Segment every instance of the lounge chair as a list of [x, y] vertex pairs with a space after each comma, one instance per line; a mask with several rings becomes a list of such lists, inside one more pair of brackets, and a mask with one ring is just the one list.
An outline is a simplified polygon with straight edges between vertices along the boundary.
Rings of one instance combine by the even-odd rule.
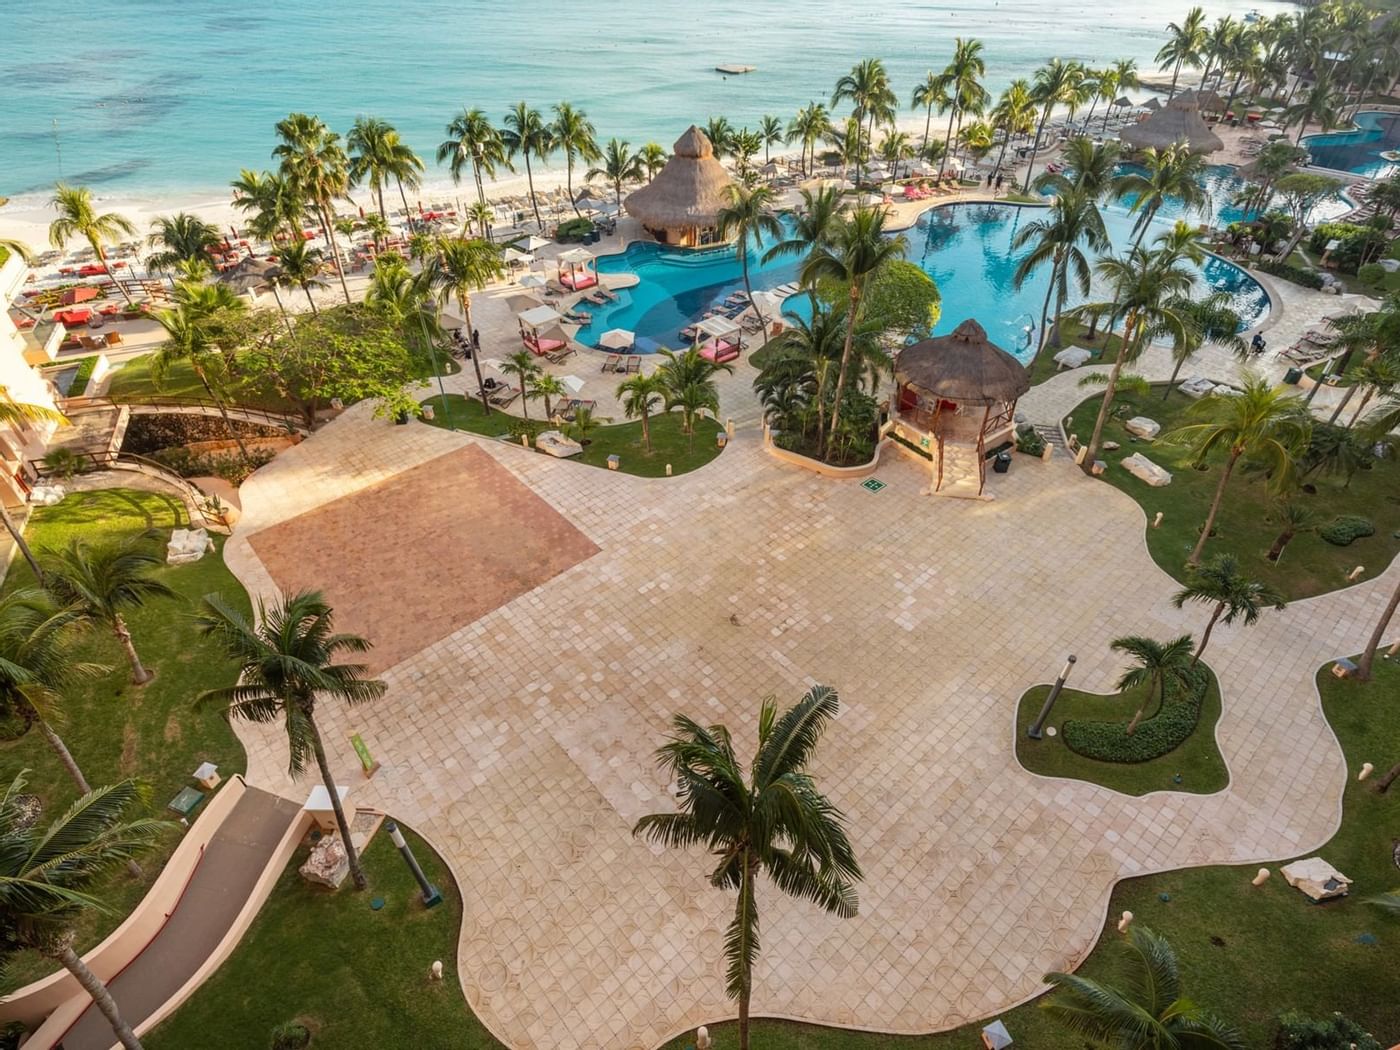
[[507, 408], [519, 395], [518, 388], [508, 385], [501, 385], [488, 392], [488, 402], [496, 407]]
[[567, 344], [559, 349], [545, 354], [546, 359], [552, 363], [557, 363], [561, 362], [576, 352], [574, 347]]
[[622, 363], [622, 355], [615, 353], [608, 353], [601, 366], [601, 371], [606, 373], [620, 371], [620, 367]]
[[1307, 367], [1337, 355], [1337, 349], [1330, 347], [1317, 346], [1306, 339], [1302, 339], [1287, 349], [1280, 352], [1280, 356], [1295, 365], [1301, 367]]
[[640, 355], [634, 355], [627, 356], [625, 364], [625, 374], [631, 374], [640, 372], [641, 359]]

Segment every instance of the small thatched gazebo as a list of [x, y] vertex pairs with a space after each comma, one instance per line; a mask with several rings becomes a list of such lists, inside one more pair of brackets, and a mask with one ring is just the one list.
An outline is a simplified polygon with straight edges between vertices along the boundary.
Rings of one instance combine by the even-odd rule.
[[1186, 91], [1178, 95], [1163, 107], [1136, 124], [1122, 130], [1120, 137], [1125, 144], [1134, 149], [1158, 148], [1162, 149], [1178, 142], [1185, 142], [1192, 153], [1203, 154], [1215, 152], [1225, 148], [1222, 140], [1209, 129], [1201, 115], [1195, 92]]
[[692, 125], [674, 144], [672, 156], [651, 182], [630, 194], [623, 203], [627, 213], [638, 219], [649, 232], [664, 244], [692, 247], [718, 242], [716, 223], [719, 212], [727, 205], [727, 188], [733, 183], [728, 173], [715, 157], [710, 141], [698, 127]]
[[1029, 379], [1023, 363], [990, 341], [981, 324], [969, 318], [948, 335], [927, 339], [901, 350], [895, 361], [896, 397], [890, 427], [896, 437], [931, 461], [934, 476], [931, 491], [946, 495], [980, 497], [985, 489], [986, 459], [1001, 446], [1014, 441], [1014, 413], [1017, 400], [1029, 390]]

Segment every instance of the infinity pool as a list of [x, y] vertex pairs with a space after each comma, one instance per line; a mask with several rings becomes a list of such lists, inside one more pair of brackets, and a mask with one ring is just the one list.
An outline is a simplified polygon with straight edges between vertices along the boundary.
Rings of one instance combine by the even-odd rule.
[[1358, 114], [1354, 122], [1357, 126], [1354, 130], [1305, 136], [1301, 143], [1310, 151], [1314, 164], [1333, 170], [1351, 172], [1371, 178], [1385, 178], [1400, 171], [1400, 163], [1382, 157], [1380, 153], [1400, 149], [1400, 114], [1367, 111]]

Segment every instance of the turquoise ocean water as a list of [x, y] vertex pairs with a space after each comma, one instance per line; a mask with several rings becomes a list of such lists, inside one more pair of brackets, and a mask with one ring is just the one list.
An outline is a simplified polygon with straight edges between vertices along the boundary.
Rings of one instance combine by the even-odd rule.
[[[57, 24], [47, 4], [11, 4], [4, 14], [7, 45], [0, 54], [0, 195], [21, 197], [44, 191], [60, 176], [109, 196], [221, 188], [243, 167], [269, 167], [273, 123], [293, 110], [313, 111], [342, 133], [358, 113], [389, 119], [429, 162], [450, 116], [463, 105], [481, 106], [496, 120], [519, 98], [543, 109], [564, 98], [585, 108], [601, 136], [670, 144], [687, 125], [721, 113], [739, 126], [769, 112], [786, 118], [809, 100], [827, 98], [835, 79], [863, 56], [884, 57], [903, 104], [925, 71], [945, 65], [957, 35], [982, 39], [993, 92], [1055, 55], [1099, 64], [1129, 56], [1149, 71], [1166, 22], [1181, 17], [1191, 2], [1083, 5], [1046, 0], [1010, 0], [871, 3], [848, 0], [597, 0], [576, 4], [471, 0], [245, 0], [236, 4], [206, 0], [124, 0], [120, 3], [71, 0]], [[1241, 14], [1255, 5], [1268, 16], [1294, 7], [1277, 0], [1205, 0], [1207, 15]], [[755, 74], [726, 78], [712, 71], [719, 62], [758, 66]]]

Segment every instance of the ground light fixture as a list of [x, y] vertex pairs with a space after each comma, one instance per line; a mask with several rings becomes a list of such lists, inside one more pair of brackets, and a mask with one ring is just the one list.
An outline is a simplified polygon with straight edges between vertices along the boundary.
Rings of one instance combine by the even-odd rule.
[[389, 820], [385, 822], [385, 828], [420, 887], [425, 908], [431, 908], [441, 903], [443, 898], [439, 890], [430, 883], [395, 821]]
[[1076, 656], [1071, 654], [1047, 697], [1037, 717], [1027, 731], [1029, 738], [1036, 740], [1042, 739], [1044, 725], [1050, 715], [1052, 708], [1077, 660]]

